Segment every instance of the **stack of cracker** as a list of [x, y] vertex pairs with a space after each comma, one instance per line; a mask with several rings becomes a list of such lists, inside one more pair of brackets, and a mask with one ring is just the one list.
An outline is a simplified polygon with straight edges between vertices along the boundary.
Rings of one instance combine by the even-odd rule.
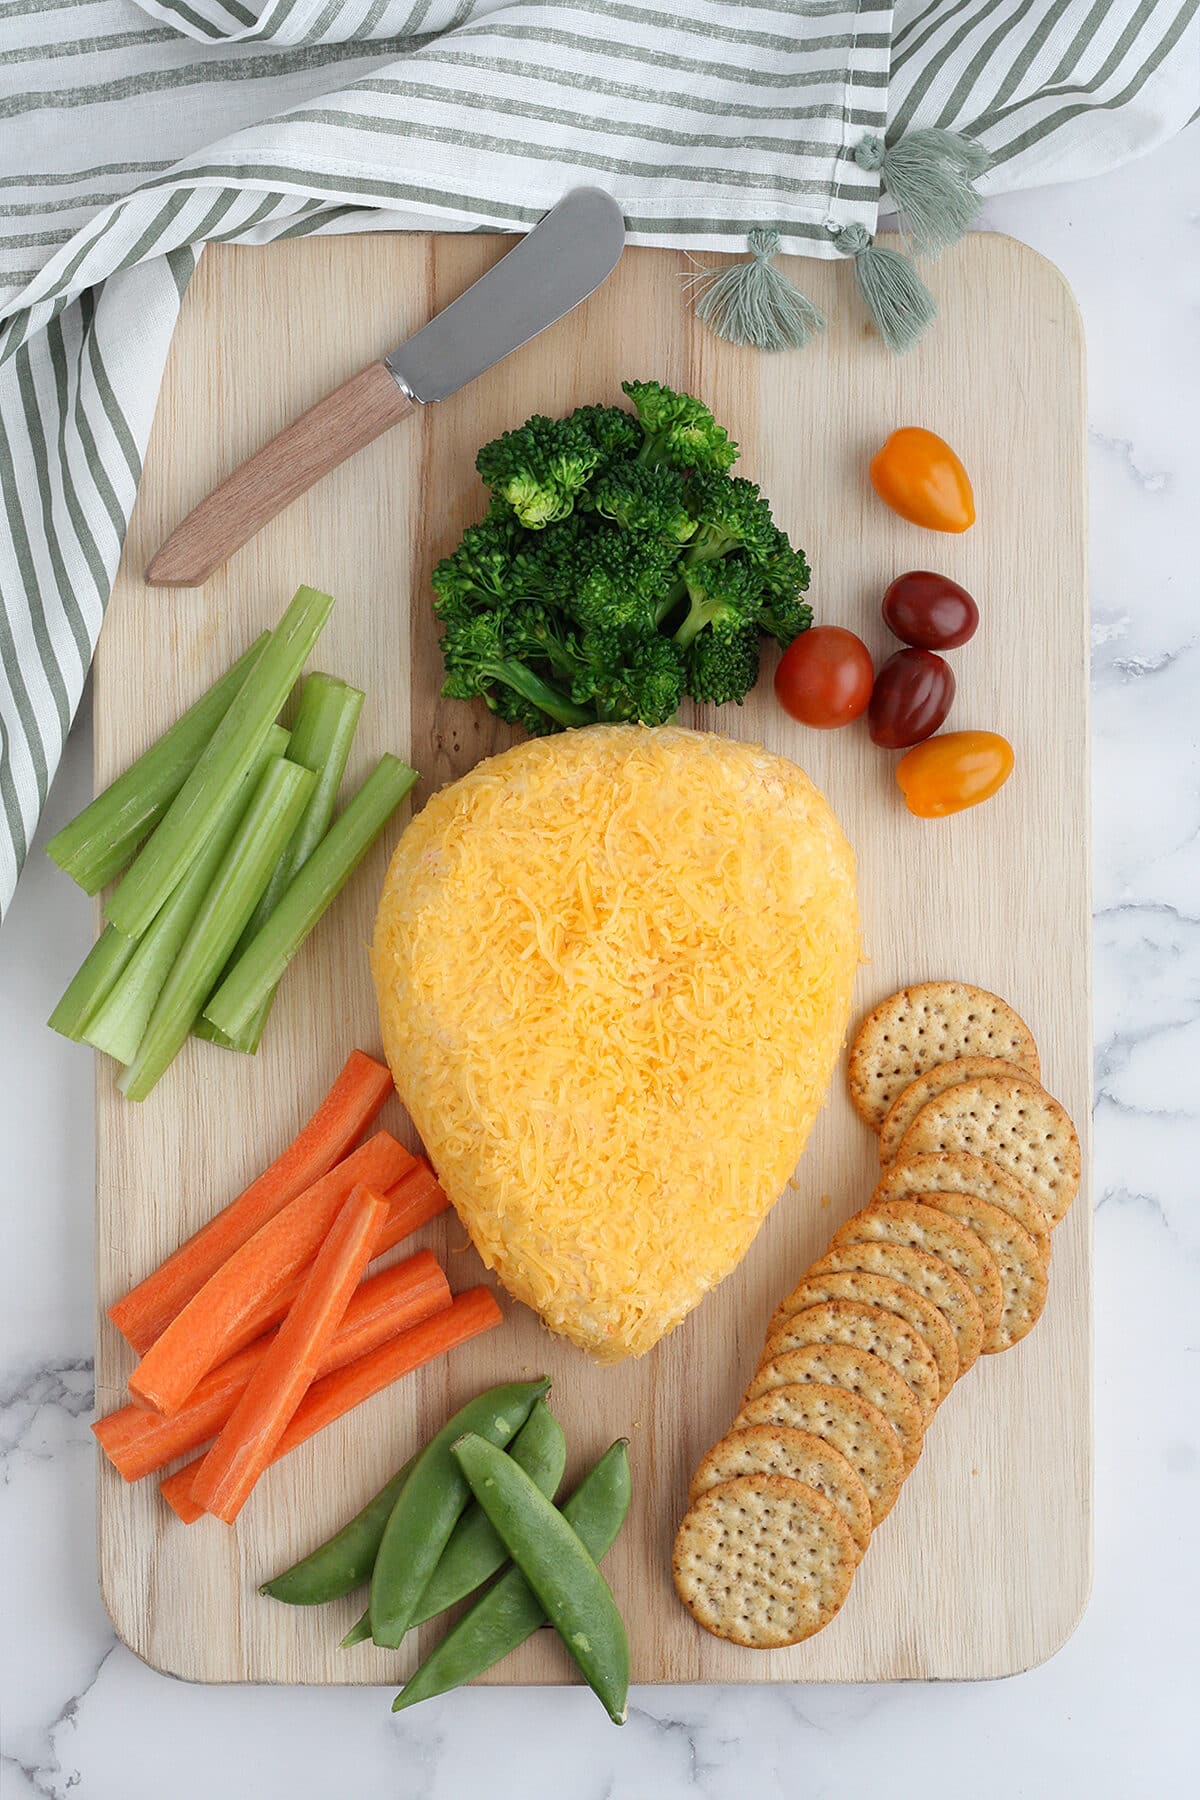
[[1080, 1150], [1073, 1124], [1041, 1084], [1038, 1050], [1025, 1022], [999, 997], [962, 983], [935, 981], [906, 989], [879, 1004], [864, 1021], [850, 1050], [849, 1085], [855, 1109], [879, 1137], [882, 1174], [867, 1206], [835, 1233], [828, 1251], [781, 1302], [770, 1321], [764, 1352], [729, 1433], [704, 1457], [693, 1478], [672, 1561], [676, 1591], [698, 1622], [715, 1635], [749, 1647], [774, 1648], [800, 1642], [827, 1624], [842, 1606], [872, 1531], [887, 1516], [922, 1449], [925, 1431], [951, 1387], [981, 1355], [1010, 1349], [1033, 1328], [1046, 1302], [1052, 1231], [1064, 1217], [1080, 1182]]

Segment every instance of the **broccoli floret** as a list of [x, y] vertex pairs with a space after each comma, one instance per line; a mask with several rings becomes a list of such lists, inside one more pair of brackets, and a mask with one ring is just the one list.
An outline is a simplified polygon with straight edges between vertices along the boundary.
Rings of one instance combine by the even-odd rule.
[[759, 641], [767, 633], [785, 645], [810, 623], [807, 561], [774, 523], [767, 502], [753, 483], [728, 474], [738, 450], [701, 402], [654, 383], [625, 383], [636, 412], [605, 406], [581, 407], [565, 419], [533, 418], [482, 448], [476, 465], [493, 494], [487, 514], [433, 570], [435, 610], [443, 631], [446, 695], [482, 699], [497, 715], [536, 734], [593, 722], [630, 719], [658, 725], [673, 716], [685, 692], [706, 703], [741, 702], [757, 678]]
[[812, 607], [797, 597], [768, 600], [760, 610], [759, 621], [761, 630], [775, 639], [782, 649], [786, 649], [794, 639], [812, 625]]
[[629, 461], [641, 448], [643, 436], [634, 417], [621, 406], [590, 405], [579, 408], [570, 416], [589, 436], [599, 452], [598, 469], [602, 471], [615, 464]]
[[688, 508], [684, 479], [678, 471], [665, 467], [627, 463], [611, 470], [596, 481], [592, 491], [592, 502], [597, 512], [621, 526], [627, 532], [665, 540], [673, 544], [683, 544], [694, 535], [698, 526]]
[[508, 723], [523, 728], [529, 736], [551, 735], [562, 729], [558, 722], [540, 709], [507, 687], [499, 687], [484, 696], [491, 711]]
[[590, 433], [571, 417], [558, 421], [537, 414], [517, 430], [505, 433], [480, 449], [476, 461], [478, 473], [495, 496], [507, 503], [523, 526], [538, 530], [571, 514], [576, 499], [600, 461], [600, 451]]
[[592, 723], [591, 716], [550, 683], [543, 680], [510, 651], [499, 613], [472, 617], [452, 624], [440, 642], [446, 675], [442, 691], [446, 697], [464, 699], [481, 696], [497, 711], [496, 686], [509, 689], [527, 704], [539, 709], [553, 724], [563, 727]]
[[619, 656], [600, 657], [602, 640], [595, 640], [592, 684], [577, 683], [571, 694], [577, 701], [594, 703], [598, 718], [608, 721], [637, 720], [650, 726], [664, 723], [674, 716], [683, 697], [685, 674], [683, 657], [670, 640], [656, 633], [642, 640]]
[[556, 597], [581, 627], [589, 630], [614, 631], [637, 640], [656, 629], [658, 606], [670, 588], [675, 574], [675, 549], [659, 539], [639, 536], [610, 525], [596, 525], [588, 535], [579, 537], [556, 571]]
[[686, 651], [686, 680], [688, 693], [697, 701], [717, 705], [734, 701], [740, 706], [757, 681], [760, 657], [758, 633], [752, 626], [723, 634], [706, 631], [700, 634]]
[[470, 612], [507, 598], [512, 591], [511, 568], [514, 545], [514, 531], [511, 513], [501, 518], [490, 515], [477, 525], [468, 527], [453, 554], [437, 563], [432, 573], [431, 582], [439, 604], [439, 617], [445, 617], [450, 610]]
[[680, 469], [704, 469], [725, 475], [738, 457], [738, 447], [717, 423], [708, 408], [692, 396], [679, 394], [656, 382], [626, 381], [621, 386], [633, 404], [645, 437], [637, 459], [644, 463], [665, 463]]
[[605, 622], [580, 630], [568, 629], [541, 609], [528, 609], [515, 618], [507, 642], [508, 655], [524, 662], [546, 663], [556, 684], [566, 689], [573, 705], [588, 709], [590, 716], [602, 721], [638, 720], [647, 724], [663, 723], [677, 711], [683, 694], [684, 668], [682, 655], [669, 640], [652, 630], [638, 637]]
[[740, 477], [718, 477], [700, 474], [689, 483], [689, 498], [697, 519], [697, 529], [685, 560], [690, 563], [725, 555], [734, 549], [744, 549], [751, 558], [757, 559], [772, 553], [781, 535], [773, 520], [769, 506], [754, 483]]
[[688, 613], [674, 634], [674, 641], [684, 650], [707, 628], [709, 632], [726, 638], [743, 629], [756, 629], [761, 587], [751, 566], [737, 558], [728, 557], [696, 565], [685, 572], [685, 583], [690, 603]]
[[803, 552], [794, 548], [782, 532], [776, 532], [776, 541], [769, 551], [756, 565], [763, 587], [763, 601], [760, 611], [760, 625], [762, 630], [776, 639], [783, 649], [797, 636], [812, 624], [812, 609], [802, 598], [809, 584], [810, 570]]

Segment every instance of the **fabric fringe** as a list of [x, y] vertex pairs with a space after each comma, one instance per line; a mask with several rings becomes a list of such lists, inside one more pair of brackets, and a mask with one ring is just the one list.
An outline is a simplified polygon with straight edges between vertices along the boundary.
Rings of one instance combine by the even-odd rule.
[[934, 300], [909, 258], [897, 251], [873, 243], [864, 227], [854, 224], [837, 232], [837, 246], [845, 254], [853, 256], [858, 285], [880, 335], [890, 350], [901, 354], [913, 348], [937, 314]]
[[990, 166], [991, 154], [975, 141], [959, 133], [938, 127], [909, 132], [890, 147], [874, 133], [864, 137], [855, 149], [855, 162], [866, 171], [880, 171], [883, 184], [898, 212], [902, 230], [913, 252], [934, 257], [960, 240], [977, 218], [981, 202], [972, 183]]
[[701, 290], [695, 301], [696, 316], [723, 340], [773, 351], [804, 348], [826, 325], [821, 312], [771, 263], [780, 246], [779, 232], [756, 230], [749, 233], [750, 259], [716, 271], [703, 271], [692, 279]]

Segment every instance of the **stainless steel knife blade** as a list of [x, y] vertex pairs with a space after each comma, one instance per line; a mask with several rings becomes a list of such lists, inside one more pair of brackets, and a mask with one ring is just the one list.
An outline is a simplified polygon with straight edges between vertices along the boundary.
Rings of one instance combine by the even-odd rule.
[[419, 402], [433, 402], [451, 395], [579, 305], [608, 277], [622, 254], [625, 232], [623, 215], [613, 198], [600, 188], [582, 187], [570, 191], [509, 253], [470, 288], [383, 360], [405, 393]]

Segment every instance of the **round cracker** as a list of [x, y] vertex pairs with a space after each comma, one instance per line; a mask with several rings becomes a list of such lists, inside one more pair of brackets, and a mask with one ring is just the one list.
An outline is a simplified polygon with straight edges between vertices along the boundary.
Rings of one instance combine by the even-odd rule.
[[791, 1316], [768, 1341], [759, 1364], [765, 1363], [790, 1350], [812, 1344], [833, 1343], [850, 1344], [878, 1356], [892, 1367], [908, 1385], [920, 1409], [922, 1428], [926, 1428], [937, 1406], [941, 1391], [934, 1355], [918, 1332], [895, 1314], [856, 1300], [830, 1300], [816, 1303]]
[[973, 1365], [981, 1352], [984, 1333], [983, 1317], [979, 1303], [966, 1280], [944, 1260], [921, 1249], [893, 1242], [873, 1240], [836, 1245], [808, 1271], [814, 1279], [846, 1272], [881, 1276], [907, 1285], [935, 1306], [953, 1334], [960, 1377]]
[[1006, 1002], [988, 991], [959, 982], [941, 981], [910, 986], [884, 1000], [866, 1016], [851, 1046], [848, 1067], [849, 1093], [858, 1113], [873, 1130], [879, 1131], [887, 1112], [904, 1087], [933, 1065], [974, 1054], [1007, 1060], [1037, 1080], [1041, 1074], [1036, 1045], [1027, 1025]]
[[848, 1344], [821, 1342], [786, 1351], [759, 1366], [745, 1393], [744, 1403], [776, 1386], [811, 1381], [843, 1386], [873, 1404], [895, 1429], [905, 1456], [906, 1471], [914, 1466], [922, 1448], [923, 1426], [921, 1411], [910, 1387], [887, 1362], [873, 1353]]
[[1021, 1184], [995, 1164], [971, 1153], [960, 1152], [925, 1152], [895, 1161], [883, 1174], [872, 1193], [871, 1204], [890, 1199], [912, 1198], [922, 1193], [962, 1193], [986, 1200], [1006, 1211], [1033, 1237], [1047, 1266], [1051, 1255], [1051, 1227], [1043, 1208]]
[[959, 1374], [959, 1359], [954, 1333], [939, 1307], [911, 1285], [881, 1274], [852, 1270], [816, 1273], [812, 1268], [779, 1306], [768, 1328], [768, 1341], [792, 1315], [823, 1300], [854, 1300], [892, 1312], [917, 1330], [933, 1355], [937, 1369], [940, 1401], [949, 1391]]
[[975, 1196], [933, 1193], [921, 1197], [921, 1201], [958, 1219], [981, 1238], [997, 1262], [1004, 1292], [1004, 1304], [1000, 1320], [984, 1339], [983, 1352], [994, 1353], [1011, 1347], [1029, 1333], [1040, 1316], [1047, 1298], [1048, 1278], [1046, 1266], [1032, 1237], [1004, 1210]]
[[986, 1076], [1006, 1077], [1040, 1087], [1039, 1083], [1013, 1063], [1000, 1058], [980, 1056], [965, 1056], [935, 1065], [918, 1076], [904, 1088], [891, 1105], [880, 1127], [879, 1151], [880, 1163], [885, 1167], [894, 1160], [904, 1135], [915, 1116], [928, 1101], [947, 1088], [966, 1080]]
[[713, 1485], [748, 1474], [778, 1474], [807, 1484], [831, 1502], [845, 1520], [860, 1556], [868, 1546], [872, 1525], [871, 1503], [863, 1481], [841, 1452], [811, 1432], [773, 1423], [745, 1427], [731, 1432], [708, 1451], [696, 1470], [689, 1488], [689, 1504]]
[[761, 1649], [780, 1648], [803, 1641], [831, 1622], [848, 1594], [859, 1555], [848, 1527], [832, 1503], [807, 1485], [778, 1475], [741, 1476], [707, 1489], [689, 1508], [676, 1534], [672, 1563], [675, 1591], [698, 1623], [712, 1634], [740, 1645]]
[[842, 1454], [863, 1483], [868, 1496], [873, 1527], [877, 1527], [893, 1508], [906, 1472], [903, 1451], [898, 1436], [881, 1412], [858, 1394], [834, 1384], [798, 1383], [774, 1388], [741, 1407], [732, 1430], [764, 1424], [781, 1425], [812, 1434]]
[[1061, 1105], [1046, 1093], [994, 1077], [984, 1077], [949, 1088], [921, 1109], [901, 1142], [901, 1158], [934, 1151], [965, 1151], [991, 1161], [1026, 1188], [1043, 1209], [1052, 1226], [1061, 1222], [1077, 1192], [1081, 1169], [1080, 1145], [1072, 1122]]
[[832, 1240], [835, 1245], [877, 1239], [923, 1249], [939, 1257], [964, 1277], [978, 1300], [982, 1314], [985, 1340], [1000, 1318], [1003, 1302], [1003, 1291], [996, 1261], [976, 1234], [942, 1212], [910, 1200], [885, 1202], [866, 1208], [841, 1227]]

